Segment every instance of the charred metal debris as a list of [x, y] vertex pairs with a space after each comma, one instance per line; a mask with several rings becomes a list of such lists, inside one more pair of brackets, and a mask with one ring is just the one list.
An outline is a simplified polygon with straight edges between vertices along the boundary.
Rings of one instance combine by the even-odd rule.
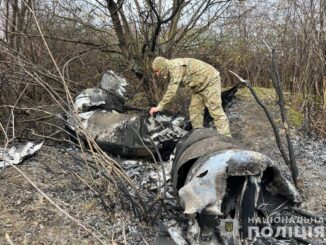
[[9, 149], [5, 148], [0, 148], [0, 169], [13, 164], [15, 165], [20, 163], [27, 158], [32, 156], [33, 155], [42, 148], [43, 142], [38, 143], [29, 141], [25, 143], [18, 146], [13, 146]]
[[[253, 223], [254, 218], [261, 217], [269, 217], [281, 211], [297, 206], [301, 201], [301, 197], [293, 184], [285, 178], [278, 167], [274, 164], [272, 159], [258, 152], [247, 150], [231, 138], [219, 135], [213, 128], [207, 128], [192, 130], [186, 117], [182, 115], [163, 112], [151, 117], [145, 113], [127, 114], [126, 100], [125, 93], [126, 80], [118, 76], [113, 71], [108, 71], [103, 77], [97, 87], [83, 90], [76, 98], [75, 103], [83, 126], [100, 147], [107, 152], [127, 158], [151, 157], [155, 153], [159, 158], [161, 164], [151, 164], [144, 158], [140, 160], [121, 160], [121, 166], [140, 189], [146, 190], [148, 196], [156, 199], [146, 211], [150, 213], [158, 204], [157, 213], [153, 216], [161, 218], [160, 232], [157, 238], [157, 244], [270, 244], [274, 242], [286, 244], [287, 237], [264, 239], [249, 234], [248, 228], [253, 225], [259, 225]], [[231, 102], [237, 90], [239, 84], [221, 94], [224, 106]], [[73, 137], [78, 131], [77, 124], [67, 118], [67, 128]], [[205, 114], [205, 124], [209, 125], [211, 119], [206, 109]], [[225, 230], [226, 224], [232, 224], [232, 229]], [[169, 214], [160, 214], [163, 209]]]

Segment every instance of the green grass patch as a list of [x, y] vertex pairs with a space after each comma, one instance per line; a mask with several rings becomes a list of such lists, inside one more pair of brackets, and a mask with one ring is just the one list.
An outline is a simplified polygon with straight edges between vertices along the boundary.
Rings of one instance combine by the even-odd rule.
[[293, 127], [298, 128], [302, 126], [303, 122], [303, 114], [300, 112], [292, 108], [287, 106], [287, 113], [289, 122]]
[[[254, 86], [254, 90], [259, 98], [264, 101], [271, 102], [276, 100], [276, 93], [274, 89], [274, 88], [255, 87]], [[239, 99], [243, 99], [245, 100], [250, 99], [254, 99], [253, 96], [248, 88], [244, 87], [244, 88], [239, 89], [236, 95]]]
[[[291, 100], [292, 100], [294, 95], [292, 93], [292, 95], [288, 92], [284, 91], [283, 94], [284, 92], [285, 101], [288, 105], [286, 106], [289, 123], [292, 127], [298, 128], [302, 126], [303, 122], [303, 114], [299, 111], [295, 109], [297, 104], [295, 102], [292, 106]], [[276, 103], [277, 99], [276, 93], [274, 89], [275, 88], [254, 87], [254, 89], [257, 95], [265, 104], [269, 105], [273, 105], [273, 108], [278, 107]], [[248, 88], [245, 87], [240, 89], [239, 90], [236, 94], [237, 97], [241, 100], [247, 101], [250, 100], [254, 100], [253, 96]], [[273, 111], [275, 109], [269, 108]], [[277, 121], [279, 120], [275, 118], [276, 122]], [[299, 95], [296, 96], [299, 97]]]

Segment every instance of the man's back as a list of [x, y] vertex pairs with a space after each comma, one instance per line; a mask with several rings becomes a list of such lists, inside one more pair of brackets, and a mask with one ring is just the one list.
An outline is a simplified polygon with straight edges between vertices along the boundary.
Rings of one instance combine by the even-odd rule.
[[[176, 73], [182, 72], [182, 85], [191, 87], [195, 91], [199, 91], [206, 87], [210, 79], [219, 76], [219, 72], [212, 66], [202, 61], [196, 59], [190, 58], [177, 58], [175, 59], [169, 60], [169, 70], [173, 75], [177, 75]], [[180, 66], [184, 66], [184, 69], [180, 70]]]

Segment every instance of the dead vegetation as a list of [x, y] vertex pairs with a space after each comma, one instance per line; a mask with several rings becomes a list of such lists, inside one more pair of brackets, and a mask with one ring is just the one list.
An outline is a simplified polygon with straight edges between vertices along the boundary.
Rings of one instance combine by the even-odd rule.
[[[163, 1], [72, 1], [66, 0], [54, 2], [39, 0], [1, 0], [0, 43], [0, 134], [3, 147], [8, 147], [20, 141], [33, 140], [45, 140], [47, 147], [37, 158], [26, 162], [26, 166], [10, 169], [0, 173], [2, 183], [9, 181], [1, 195], [0, 206], [4, 221], [1, 239], [6, 238], [6, 242], [65, 243], [93, 242], [97, 243], [153, 243], [153, 234], [157, 230], [150, 225], [162, 214], [164, 190], [153, 194], [139, 188], [117, 161], [101, 150], [85, 131], [81, 132], [88, 140], [89, 149], [82, 147], [77, 159], [69, 153], [69, 148], [75, 150], [76, 145], [69, 140], [60, 113], [68, 113], [78, 123], [72, 101], [77, 92], [96, 83], [106, 69], [113, 69], [130, 80], [129, 97], [145, 107], [155, 103], [161, 96], [166, 84], [153, 78], [150, 69], [151, 59], [158, 54], [173, 57], [188, 56], [203, 59], [221, 70], [226, 85], [234, 83], [226, 71], [231, 68], [248, 79], [256, 86], [271, 87], [270, 63], [262, 39], [270, 39], [281, 54], [279, 60], [283, 86], [294, 100], [286, 102], [297, 111], [302, 118], [303, 128], [310, 133], [325, 134], [325, 96], [326, 92], [325, 73], [325, 0], [316, 1], [308, 4], [304, 1], [278, 1], [274, 4], [261, 1], [198, 1], [194, 3], [181, 0], [174, 0], [171, 7]], [[242, 139], [258, 137], [263, 143], [264, 132], [256, 130], [255, 119], [247, 128], [252, 134], [245, 135], [242, 124], [234, 122], [235, 137]], [[304, 192], [307, 196], [307, 206], [317, 211], [325, 208], [323, 195], [319, 196], [323, 202], [318, 208], [312, 201], [318, 193], [316, 185], [304, 180]], [[314, 178], [320, 178], [321, 187], [325, 184], [323, 174], [317, 173], [324, 165], [317, 168], [308, 165], [300, 158], [298, 167], [303, 170], [312, 168]], [[183, 92], [173, 108], [184, 110], [187, 97]], [[271, 16], [278, 12], [282, 12], [279, 27]], [[266, 14], [268, 4], [271, 4], [270, 13]], [[251, 142], [246, 142], [253, 147], [259, 147]], [[43, 233], [44, 229], [50, 235], [46, 237]], [[136, 236], [140, 232], [149, 236]], [[261, 21], [255, 21], [256, 16], [260, 16]], [[310, 171], [303, 176], [310, 177]], [[58, 145], [66, 150], [57, 149]]]
[[[61, 144], [51, 142], [53, 146], [44, 146], [36, 156], [26, 161], [18, 167], [26, 175], [48, 196], [73, 217], [83, 224], [92, 227], [92, 231], [101, 234], [105, 237], [104, 241], [121, 244], [153, 244], [159, 228], [156, 222], [153, 224], [139, 220], [134, 212], [130, 201], [127, 196], [98, 171], [94, 171], [94, 160], [91, 153], [84, 154], [88, 162], [88, 168], [83, 159], [83, 153], [71, 145]], [[6, 233], [14, 243], [60, 243], [67, 244], [85, 242], [96, 242], [93, 236], [67, 217], [57, 209], [25, 179], [13, 168], [7, 168], [0, 171], [0, 185], [4, 187], [0, 195], [1, 217], [4, 221], [0, 235], [0, 243], [5, 242]], [[251, 98], [240, 96], [227, 111], [231, 124], [231, 128], [234, 138], [250, 149], [260, 152], [274, 159], [287, 176], [290, 175], [276, 146], [272, 131], [264, 113]], [[302, 136], [294, 130], [294, 145], [300, 176], [300, 188], [304, 198], [303, 207], [308, 210], [318, 213], [326, 209], [325, 190], [325, 163], [326, 159], [324, 153], [325, 141], [321, 140], [316, 141]], [[148, 203], [156, 198], [156, 185], [151, 176], [153, 172], [158, 172], [161, 168], [148, 160], [134, 160], [116, 159], [141, 192], [144, 201]], [[170, 195], [165, 196], [162, 212], [156, 219], [165, 221], [175, 219], [179, 222], [186, 222], [180, 214], [182, 210], [177, 205], [169, 190]], [[275, 104], [275, 99], [264, 98], [272, 114], [277, 120], [279, 115], [278, 108]], [[156, 215], [157, 206], [148, 214]], [[130, 194], [134, 193], [128, 188]]]
[[[325, 36], [325, 0], [311, 1], [277, 1], [272, 3], [264, 1], [210, 1], [204, 0], [192, 3], [182, 0], [174, 0], [170, 4], [163, 1], [79, 1], [63, 0], [51, 3], [43, 0], [2, 0], [1, 5], [1, 73], [0, 77], [1, 91], [5, 90], [9, 96], [2, 102], [9, 105], [9, 99], [19, 95], [28, 83], [25, 94], [32, 104], [52, 103], [43, 86], [35, 81], [34, 76], [42, 79], [59, 95], [65, 97], [65, 91], [60, 77], [44, 44], [45, 39], [60, 70], [67, 82], [69, 89], [73, 94], [82, 88], [89, 87], [98, 81], [104, 71], [109, 68], [123, 75], [132, 82], [130, 98], [139, 92], [145, 92], [147, 105], [154, 104], [161, 98], [166, 82], [154, 80], [149, 68], [153, 57], [158, 54], [170, 57], [195, 57], [211, 63], [220, 70], [225, 84], [235, 84], [226, 70], [232, 70], [251, 82], [253, 86], [271, 87], [271, 63], [263, 40], [278, 51], [281, 77], [284, 89], [291, 93], [293, 99], [286, 102], [304, 115], [303, 125], [306, 131], [314, 131], [323, 135], [325, 118], [325, 81], [324, 76], [325, 52], [324, 48]], [[40, 22], [38, 28], [35, 18]], [[33, 76], [26, 74], [27, 69]]]

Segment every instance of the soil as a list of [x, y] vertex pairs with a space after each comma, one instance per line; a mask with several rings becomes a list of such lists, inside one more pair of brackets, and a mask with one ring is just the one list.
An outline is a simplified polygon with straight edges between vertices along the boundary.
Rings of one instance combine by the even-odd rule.
[[[133, 213], [130, 205], [126, 199], [117, 192], [110, 182], [104, 179], [69, 155], [66, 150], [78, 155], [80, 150], [73, 148], [67, 149], [67, 146], [56, 145], [54, 146], [44, 146], [39, 153], [18, 166], [37, 186], [62, 208], [81, 223], [88, 226], [100, 237], [113, 244], [153, 244], [159, 228], [158, 224], [151, 225], [145, 222], [139, 222]], [[0, 170], [0, 184], [1, 188], [0, 197], [0, 244], [7, 244], [10, 239], [15, 244], [97, 244], [98, 242], [90, 233], [86, 231], [47, 201], [32, 185], [11, 166]], [[298, 129], [292, 129], [293, 143], [300, 176], [299, 183], [303, 201], [301, 207], [309, 211], [324, 213], [326, 209], [326, 141], [317, 137], [309, 138], [302, 135]], [[261, 152], [274, 159], [276, 164], [280, 166], [286, 176], [290, 179], [290, 173], [280, 154], [275, 141], [271, 127], [263, 111], [251, 97], [240, 92], [237, 98], [227, 110], [233, 136], [237, 140], [247, 148]], [[147, 193], [154, 192], [150, 186], [152, 174], [156, 169], [150, 161], [118, 159], [140, 188], [148, 188]], [[279, 125], [279, 110], [272, 95], [263, 98]], [[175, 203], [174, 198], [168, 195], [166, 212], [177, 217], [182, 211]], [[132, 171], [131, 165], [137, 166], [137, 171]], [[146, 175], [141, 175], [141, 169], [146, 169]], [[87, 186], [85, 182], [89, 184], [97, 193]], [[283, 137], [285, 132], [280, 129]]]

